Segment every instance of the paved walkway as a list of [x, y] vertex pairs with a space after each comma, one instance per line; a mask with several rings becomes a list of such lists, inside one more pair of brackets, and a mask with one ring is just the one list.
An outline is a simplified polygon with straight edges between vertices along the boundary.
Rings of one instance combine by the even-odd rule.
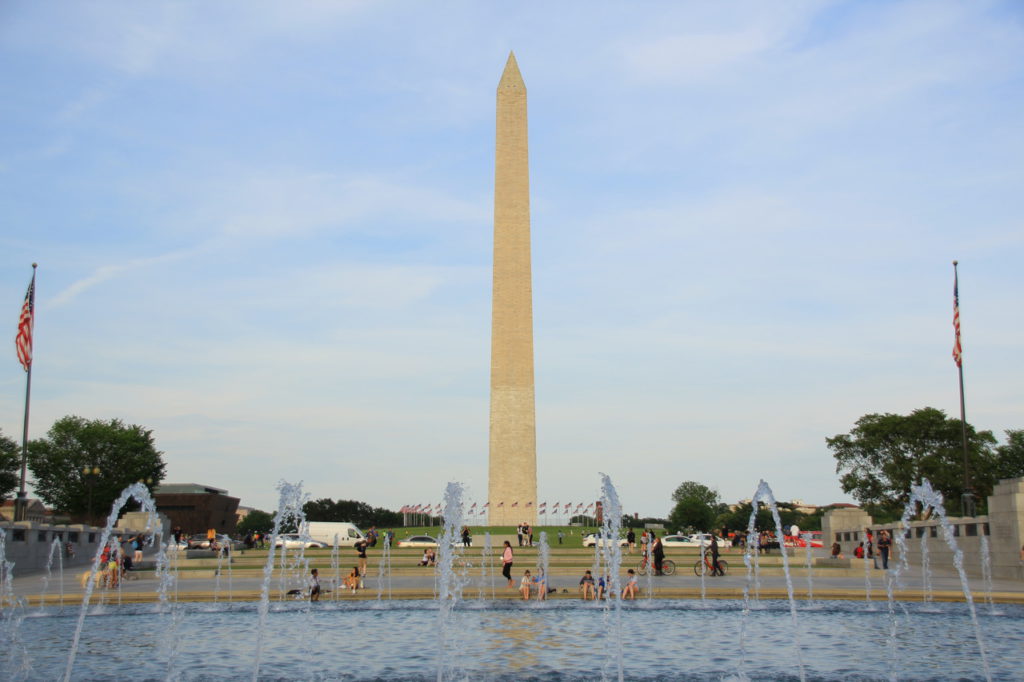
[[[805, 600], [812, 591], [814, 599], [854, 599], [885, 600], [887, 587], [884, 570], [870, 570], [866, 578], [863, 572], [843, 571], [838, 575], [833, 571], [811, 576], [796, 576], [791, 579], [794, 597]], [[741, 566], [726, 577], [701, 579], [689, 571], [680, 570], [674, 576], [639, 577], [642, 595], [651, 586], [655, 598], [701, 598], [702, 592], [709, 598], [738, 599], [748, 585], [746, 573]], [[225, 573], [219, 577], [188, 577], [188, 571], [182, 571], [173, 593], [181, 600], [191, 601], [232, 600], [242, 601], [259, 599], [262, 588], [262, 577], [247, 569], [236, 576]], [[84, 591], [80, 578], [84, 570], [79, 569], [62, 577], [52, 575], [47, 584], [40, 573], [14, 578], [12, 592], [31, 606], [43, 603], [74, 603], [80, 601]], [[363, 589], [354, 594], [345, 590], [337, 594], [340, 599], [376, 599], [379, 592], [397, 598], [432, 598], [436, 595], [435, 578], [432, 568], [419, 575], [406, 570], [381, 583], [374, 575], [376, 569], [372, 564]], [[92, 601], [155, 602], [159, 585], [153, 573], [147, 572], [138, 578], [123, 581], [118, 589], [96, 589]], [[519, 599], [519, 593], [499, 576], [485, 581], [477, 577], [471, 578], [464, 592], [465, 598], [476, 598], [482, 593], [489, 599], [493, 591], [495, 598]], [[959, 578], [952, 570], [937, 570], [932, 574], [932, 597], [937, 601], [964, 601], [964, 594]], [[787, 598], [788, 592], [785, 576], [775, 571], [766, 571], [748, 590], [765, 598]], [[1024, 603], [1024, 581], [993, 580], [992, 600], [1002, 603]], [[578, 598], [578, 575], [555, 573], [549, 577], [549, 586], [557, 589], [552, 598]], [[916, 601], [924, 598], [920, 574], [913, 569], [902, 578], [902, 589], [896, 589], [897, 598]], [[325, 590], [325, 598], [335, 598], [332, 589], [335, 577], [332, 570], [321, 569], [321, 582]], [[981, 580], [972, 579], [969, 584], [975, 600], [983, 602], [989, 595]], [[276, 573], [269, 584], [271, 599], [280, 598], [282, 584]], [[298, 578], [283, 588], [298, 587]], [[521, 570], [514, 572], [517, 587]]]

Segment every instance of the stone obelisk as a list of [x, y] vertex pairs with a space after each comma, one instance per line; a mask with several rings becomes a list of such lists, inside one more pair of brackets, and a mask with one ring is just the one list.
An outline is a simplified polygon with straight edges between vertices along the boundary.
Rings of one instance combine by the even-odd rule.
[[526, 89], [514, 55], [510, 53], [497, 90], [494, 221], [490, 429], [489, 458], [489, 522], [493, 525], [515, 525], [521, 522], [536, 523], [536, 447], [529, 192]]

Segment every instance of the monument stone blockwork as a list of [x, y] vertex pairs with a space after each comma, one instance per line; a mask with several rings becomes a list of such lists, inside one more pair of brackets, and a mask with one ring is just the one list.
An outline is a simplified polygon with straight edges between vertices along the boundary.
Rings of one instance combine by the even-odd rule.
[[494, 221], [491, 376], [488, 499], [491, 525], [513, 525], [523, 522], [535, 523], [537, 504], [535, 409], [527, 119], [526, 89], [514, 56], [510, 54], [497, 89]]

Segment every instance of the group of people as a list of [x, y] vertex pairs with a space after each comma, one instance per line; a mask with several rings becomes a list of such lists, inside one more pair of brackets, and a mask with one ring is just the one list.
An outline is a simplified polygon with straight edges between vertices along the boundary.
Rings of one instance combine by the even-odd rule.
[[[614, 595], [610, 576], [601, 575], [596, 581], [588, 568], [579, 582], [579, 589], [582, 600], [598, 600]], [[637, 576], [633, 569], [628, 569], [626, 582], [622, 589], [622, 599], [636, 599], [638, 591]]]
[[524, 522], [517, 526], [518, 545], [521, 547], [526, 546], [533, 547], [533, 531], [531, 527], [528, 523]]
[[[101, 553], [99, 566], [96, 577], [96, 585], [107, 588], [115, 588], [142, 560], [147, 537], [142, 534], [137, 534], [123, 541], [117, 538], [112, 538], [104, 547]], [[88, 579], [92, 571], [87, 571], [81, 575], [83, 586]]]
[[[875, 537], [872, 531], [866, 527], [865, 532], [866, 541], [860, 542], [854, 551], [854, 557], [858, 559], [872, 559], [874, 567], [888, 570], [888, 565], [892, 544], [892, 537], [886, 529], [879, 530], [876, 547]], [[840, 543], [833, 543], [832, 550], [833, 557], [836, 557], [836, 550]], [[882, 559], [880, 568], [878, 558]]]
[[521, 580], [519, 590], [524, 600], [529, 600], [533, 595], [538, 600], [545, 600], [549, 591], [547, 586], [545, 573], [543, 568], [538, 568], [538, 575], [532, 575], [530, 570], [525, 570]]

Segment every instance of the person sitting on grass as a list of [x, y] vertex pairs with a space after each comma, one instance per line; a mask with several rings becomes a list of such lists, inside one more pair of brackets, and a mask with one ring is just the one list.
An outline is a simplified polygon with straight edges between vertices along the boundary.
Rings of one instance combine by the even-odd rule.
[[595, 582], [590, 570], [586, 570], [579, 582], [579, 588], [581, 593], [581, 597], [585, 600], [594, 599], [595, 595]]
[[623, 589], [623, 599], [636, 599], [638, 590], [637, 577], [633, 569], [628, 569], [627, 573], [628, 575], [627, 581], [625, 586]]
[[522, 577], [519, 590], [524, 600], [529, 600], [533, 581], [530, 571], [527, 569]]

